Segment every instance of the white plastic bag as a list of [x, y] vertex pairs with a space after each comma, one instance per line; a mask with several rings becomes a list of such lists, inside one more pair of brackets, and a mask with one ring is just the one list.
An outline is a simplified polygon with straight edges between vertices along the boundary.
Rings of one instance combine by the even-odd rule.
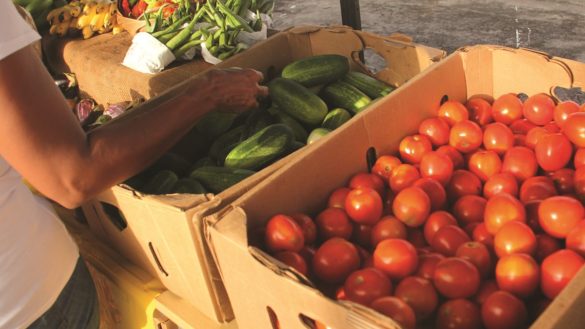
[[150, 74], [161, 72], [165, 67], [176, 59], [172, 52], [162, 43], [150, 34], [146, 32], [140, 32], [135, 35], [122, 63], [125, 66], [139, 72]]

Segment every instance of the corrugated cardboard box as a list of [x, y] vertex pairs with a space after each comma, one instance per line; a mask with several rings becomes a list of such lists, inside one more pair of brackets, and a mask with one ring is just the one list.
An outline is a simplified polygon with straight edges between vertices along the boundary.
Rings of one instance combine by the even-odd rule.
[[[534, 51], [513, 49], [495, 46], [476, 46], [459, 50], [360, 114], [349, 124], [332, 133], [331, 137], [285, 166], [228, 207], [208, 218], [208, 235], [240, 328], [271, 328], [268, 310], [273, 310], [282, 328], [305, 328], [299, 315], [304, 315], [333, 328], [395, 328], [390, 319], [352, 303], [334, 301], [309, 285], [287, 267], [273, 261], [265, 253], [248, 245], [248, 234], [255, 228], [263, 225], [275, 213], [315, 212], [323, 208], [329, 195], [335, 188], [346, 185], [352, 174], [366, 170], [365, 152], [372, 145], [381, 154], [397, 153], [400, 139], [417, 131], [418, 124], [424, 119], [435, 115], [443, 97], [463, 101], [474, 95], [484, 95], [496, 97], [509, 92], [523, 92], [530, 95], [542, 92], [547, 93], [555, 86], [585, 86], [585, 64], [553, 57]], [[580, 308], [585, 302], [585, 269], [574, 280], [535, 323], [533, 328], [582, 328], [585, 321], [585, 313]]]
[[[234, 200], [311, 146], [298, 151], [268, 167], [244, 181], [217, 195], [173, 195], [159, 196], [145, 195], [124, 186], [116, 186], [99, 195], [96, 199], [83, 207], [90, 223], [97, 233], [105, 237], [124, 255], [157, 276], [170, 291], [190, 302], [211, 318], [221, 322], [232, 319], [233, 315], [219, 275], [202, 234], [202, 217]], [[218, 67], [242, 67], [253, 68], [263, 72], [267, 78], [273, 77], [286, 65], [294, 60], [313, 55], [334, 53], [347, 56], [355, 70], [366, 70], [359, 61], [359, 52], [369, 47], [386, 61], [386, 66], [376, 74], [381, 79], [393, 85], [399, 86], [445, 56], [443, 51], [392, 38], [378, 36], [366, 32], [354, 31], [346, 27], [325, 27], [306, 26], [280, 33], [221, 63]], [[150, 106], [184, 90], [184, 84], [142, 106]]]

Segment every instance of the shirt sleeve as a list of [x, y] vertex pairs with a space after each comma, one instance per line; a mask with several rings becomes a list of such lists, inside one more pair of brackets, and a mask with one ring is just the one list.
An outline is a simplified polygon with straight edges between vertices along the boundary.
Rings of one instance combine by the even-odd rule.
[[1, 60], [36, 41], [42, 37], [33, 29], [32, 29], [20, 15], [10, 0], [0, 0], [0, 60]]

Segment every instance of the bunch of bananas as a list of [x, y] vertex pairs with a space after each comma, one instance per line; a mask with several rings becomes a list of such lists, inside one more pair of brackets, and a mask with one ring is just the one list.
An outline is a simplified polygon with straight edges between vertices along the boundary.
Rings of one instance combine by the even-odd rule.
[[103, 34], [111, 31], [115, 34], [121, 32], [122, 28], [117, 24], [117, 4], [115, 0], [74, 0], [74, 1], [53, 10], [46, 16], [51, 26], [49, 31], [51, 35], [65, 36], [71, 31], [81, 31], [84, 39], [88, 39], [95, 34]]

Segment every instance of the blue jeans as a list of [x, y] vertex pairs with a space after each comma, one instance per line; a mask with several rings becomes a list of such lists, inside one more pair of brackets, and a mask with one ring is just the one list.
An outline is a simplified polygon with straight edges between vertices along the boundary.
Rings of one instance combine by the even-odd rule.
[[95, 329], [99, 328], [99, 305], [97, 297], [96, 289], [89, 272], [84, 262], [80, 257], [77, 262], [74, 272], [65, 287], [52, 307], [31, 325], [28, 329]]

